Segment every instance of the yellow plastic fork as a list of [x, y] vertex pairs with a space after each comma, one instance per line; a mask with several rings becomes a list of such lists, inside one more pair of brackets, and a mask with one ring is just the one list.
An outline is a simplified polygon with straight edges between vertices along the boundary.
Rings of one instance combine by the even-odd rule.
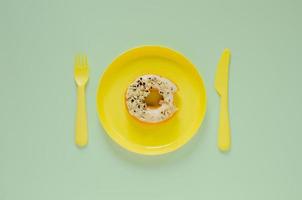
[[75, 67], [74, 72], [75, 80], [77, 87], [77, 106], [75, 134], [75, 142], [78, 146], [83, 147], [87, 144], [88, 140], [87, 116], [86, 110], [85, 95], [85, 87], [87, 82], [89, 78], [89, 71], [87, 59], [87, 56], [83, 55], [77, 55], [75, 59]]

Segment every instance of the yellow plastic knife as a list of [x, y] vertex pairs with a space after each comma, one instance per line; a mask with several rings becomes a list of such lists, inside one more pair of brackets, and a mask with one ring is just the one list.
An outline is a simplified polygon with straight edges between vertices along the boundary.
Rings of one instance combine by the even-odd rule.
[[223, 53], [220, 60], [218, 64], [215, 80], [215, 87], [217, 92], [220, 96], [220, 111], [219, 118], [218, 139], [218, 148], [222, 151], [228, 151], [230, 148], [231, 138], [231, 134], [229, 118], [228, 103], [228, 89], [229, 69], [229, 65], [230, 61], [231, 53], [229, 49], [224, 49]]

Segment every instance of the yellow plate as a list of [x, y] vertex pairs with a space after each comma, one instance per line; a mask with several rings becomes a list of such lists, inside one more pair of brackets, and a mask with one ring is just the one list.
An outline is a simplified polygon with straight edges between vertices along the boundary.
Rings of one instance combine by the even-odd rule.
[[[196, 133], [204, 117], [206, 110], [206, 91], [202, 80], [193, 64], [181, 54], [165, 47], [157, 46], [145, 46], [136, 48], [130, 50], [117, 57], [104, 73], [100, 81], [97, 93], [97, 105], [99, 118], [107, 134], [117, 143], [128, 150], [136, 153], [148, 155], [155, 155], [162, 154], [176, 150], [190, 140]], [[156, 74], [167, 78], [171, 80], [179, 87], [175, 99], [175, 103], [178, 109], [177, 113], [170, 119], [159, 124], [150, 124], [142, 123], [130, 116], [127, 110], [124, 100], [125, 91], [131, 82], [143, 74]]]

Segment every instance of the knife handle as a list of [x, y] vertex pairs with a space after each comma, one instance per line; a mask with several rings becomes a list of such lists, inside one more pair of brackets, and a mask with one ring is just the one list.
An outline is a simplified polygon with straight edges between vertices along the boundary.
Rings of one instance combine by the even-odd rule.
[[220, 112], [219, 119], [218, 138], [218, 148], [222, 151], [227, 151], [230, 149], [230, 145], [231, 135], [229, 119], [228, 104], [228, 95], [222, 95], [220, 101]]

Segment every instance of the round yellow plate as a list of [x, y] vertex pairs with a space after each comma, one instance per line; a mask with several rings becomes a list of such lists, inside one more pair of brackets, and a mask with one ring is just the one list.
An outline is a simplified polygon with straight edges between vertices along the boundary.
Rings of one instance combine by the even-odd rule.
[[[206, 110], [206, 91], [202, 80], [193, 64], [181, 54], [168, 48], [159, 46], [145, 46], [136, 48], [130, 50], [117, 57], [104, 73], [100, 81], [97, 93], [97, 107], [100, 121], [108, 135], [117, 143], [128, 150], [136, 153], [148, 155], [155, 155], [162, 154], [176, 150], [190, 140], [196, 133], [204, 117]], [[125, 91], [131, 82], [143, 74], [156, 74], [167, 78], [173, 81], [177, 85], [178, 90], [175, 96], [175, 103], [178, 109], [177, 113], [173, 117], [166, 121], [158, 124], [150, 124], [142, 123], [130, 116], [127, 110], [124, 100]]]

